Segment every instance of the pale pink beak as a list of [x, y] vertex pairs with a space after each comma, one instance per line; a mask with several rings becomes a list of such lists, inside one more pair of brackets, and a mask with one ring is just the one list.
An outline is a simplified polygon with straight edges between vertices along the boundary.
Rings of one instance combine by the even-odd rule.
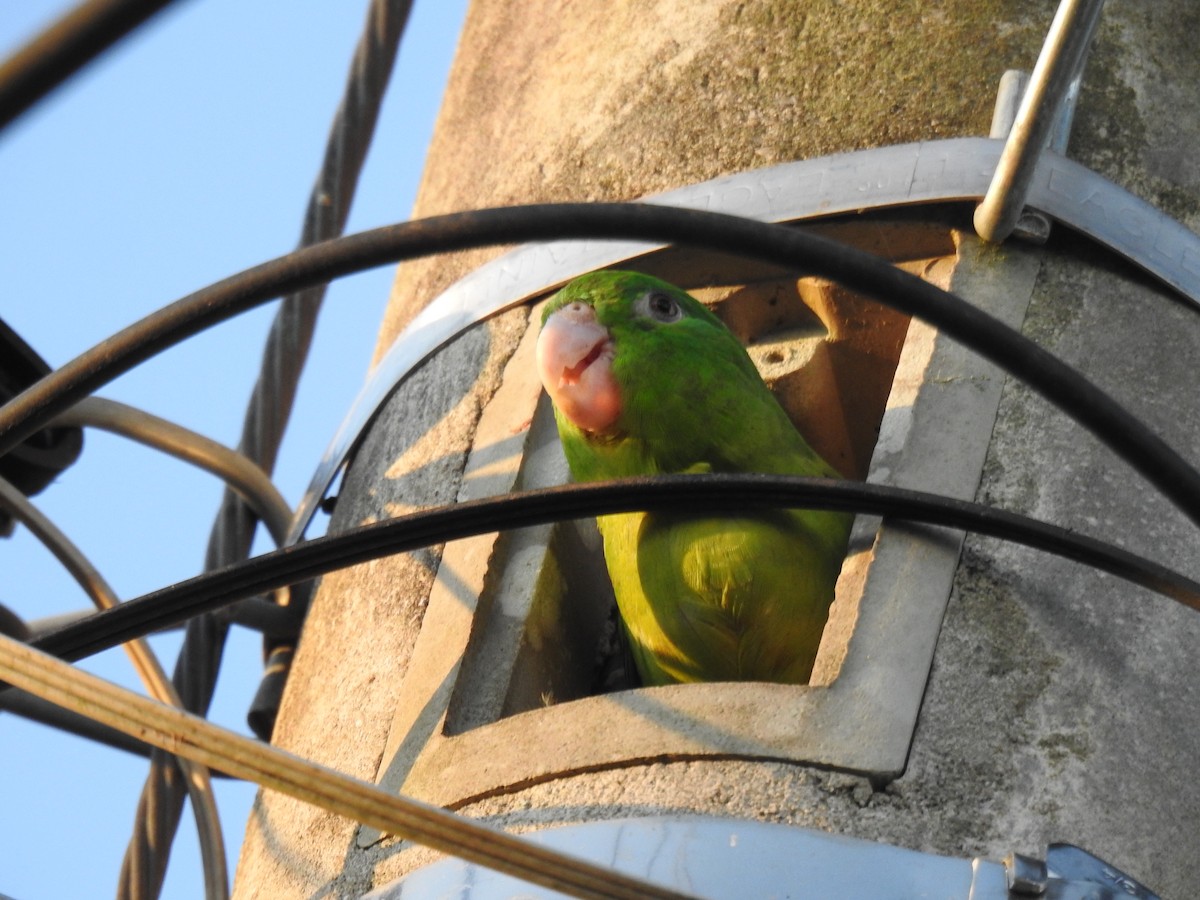
[[621, 400], [619, 388], [613, 376], [611, 366], [614, 350], [609, 331], [597, 321], [594, 309], [587, 304], [576, 302], [564, 306], [547, 319], [539, 336], [536, 355], [539, 374], [544, 385], [559, 411], [569, 420], [583, 430], [595, 433], [606, 433], [621, 413]]

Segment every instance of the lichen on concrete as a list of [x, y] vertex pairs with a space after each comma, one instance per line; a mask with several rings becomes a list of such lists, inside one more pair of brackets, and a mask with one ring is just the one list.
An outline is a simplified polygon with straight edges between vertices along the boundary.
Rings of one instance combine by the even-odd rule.
[[[1051, 12], [1034, 0], [992, 0], [973, 4], [937, 5], [900, 0], [842, 4], [779, 0], [600, 5], [564, 7], [561, 0], [503, 0], [475, 5], [468, 19], [414, 214], [421, 215], [516, 202], [631, 199], [731, 173], [792, 160], [908, 141], [987, 133], [998, 79], [1007, 67], [1032, 68]], [[422, 302], [495, 253], [484, 251], [403, 265], [379, 342], [384, 348]]]
[[[775, 2], [724, 4], [716, 39], [675, 66], [669, 46], [648, 64], [643, 78], [628, 82], [610, 103], [604, 130], [565, 148], [577, 171], [591, 172], [596, 196], [629, 196], [644, 188], [646, 173], [669, 177], [681, 168], [704, 177], [860, 148], [987, 132], [997, 82], [1007, 65], [1031, 65], [1041, 36], [1038, 4], [980, 3], [954, 9], [903, 2], [840, 4], [779, 0]], [[973, 48], [987, 46], [984, 66]]]
[[1200, 82], [1200, 57], [1196, 54], [1193, 36], [1200, 30], [1200, 6], [1184, 3], [1126, 3], [1107, 3], [1089, 58], [1068, 155], [1111, 179], [1194, 229], [1200, 221], [1200, 169], [1194, 149], [1200, 144], [1200, 122], [1194, 114], [1196, 84]]
[[[1190, 896], [1197, 887], [1195, 872], [1172, 854], [1200, 827], [1189, 779], [1171, 775], [1187, 767], [1200, 721], [1180, 700], [1200, 690], [1191, 662], [1200, 638], [1200, 620], [1186, 608], [1065, 560], [989, 540], [968, 538], [955, 595], [951, 601], [906, 782], [921, 785], [923, 771], [944, 752], [965, 759], [972, 741], [982, 758], [1000, 762], [986, 791], [986, 812], [962, 834], [992, 854], [1004, 843], [1020, 852], [1036, 852], [1049, 840], [1075, 842], [1142, 877], [1165, 896]], [[1181, 362], [1200, 354], [1200, 335], [1195, 312], [1086, 242], [1051, 240], [1024, 329], [1122, 402], [1169, 443], [1194, 459], [1200, 442], [1200, 420], [1194, 413], [1194, 372]], [[1195, 527], [1095, 438], [1025, 386], [1012, 382], [1006, 387], [979, 496], [984, 501], [1101, 537], [1190, 573], [1200, 571], [1193, 552]]]

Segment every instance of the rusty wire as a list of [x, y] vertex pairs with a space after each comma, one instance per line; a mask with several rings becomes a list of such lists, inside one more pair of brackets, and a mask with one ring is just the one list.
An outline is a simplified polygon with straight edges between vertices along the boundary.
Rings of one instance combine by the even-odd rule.
[[0, 130], [8, 125], [75, 73], [169, 4], [172, 0], [86, 0], [59, 18], [0, 63]]
[[[332, 126], [321, 168], [308, 203], [300, 243], [304, 247], [342, 234], [411, 6], [411, 0], [372, 0], [351, 64], [346, 87]], [[316, 285], [287, 296], [279, 308], [269, 334], [258, 379], [245, 416], [239, 450], [269, 474], [273, 469], [325, 292], [325, 285]], [[174, 758], [156, 750], [138, 807], [135, 828], [121, 870], [119, 897], [158, 897], [185, 796]], [[212, 699], [230, 621], [228, 614], [205, 614], [188, 623], [173, 679], [187, 709], [204, 715]], [[258, 517], [235, 492], [226, 489], [210, 535], [204, 568], [210, 571], [248, 557]]]
[[146, 698], [48, 656], [12, 638], [0, 634], [0, 679], [68, 708], [87, 712], [97, 719], [199, 763], [228, 770], [231, 774], [329, 811], [540, 886], [586, 900], [690, 900], [693, 896], [621, 871], [613, 866], [563, 853], [439, 807], [404, 796], [219, 727], [202, 718]]

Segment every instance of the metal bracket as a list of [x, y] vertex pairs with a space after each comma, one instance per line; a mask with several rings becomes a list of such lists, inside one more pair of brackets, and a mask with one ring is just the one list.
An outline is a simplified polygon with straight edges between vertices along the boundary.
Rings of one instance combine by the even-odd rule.
[[[1002, 864], [978, 856], [970, 861], [802, 828], [735, 819], [685, 815], [615, 820], [551, 828], [528, 834], [530, 841], [686, 892], [701, 889], [705, 897], [726, 898], [790, 894], [892, 900], [917, 896], [935, 896], [965, 900], [1011, 900], [1036, 894], [1063, 900], [1115, 900], [1119, 897], [1156, 900], [1158, 896], [1111, 866], [1072, 845], [1051, 844], [1046, 862], [1013, 854]], [[467, 900], [492, 900], [507, 897], [549, 898], [563, 896], [456, 859], [447, 859], [423, 867], [368, 894], [369, 900], [455, 896]], [[1068, 849], [1072, 860], [1070, 873], [1054, 872], [1054, 859]], [[1017, 887], [1013, 881], [1013, 865], [1020, 869]]]
[[[1043, 151], [1053, 139], [1057, 141], [1057, 153], [1064, 150], [1087, 55], [1104, 0], [1063, 0], [1057, 10], [1031, 77], [1022, 92], [1020, 102], [1009, 128], [993, 119], [992, 137], [1007, 137], [1005, 147], [983, 201], [975, 210], [974, 223], [980, 237], [998, 243], [1011, 235], [1022, 217], [1031, 183]], [[1041, 236], [1035, 226], [1035, 239]]]
[[1047, 896], [1060, 900], [1094, 898], [1101, 900], [1109, 898], [1132, 898], [1136, 900], [1159, 900], [1159, 895], [1112, 865], [1077, 846], [1066, 843], [1054, 843], [1049, 845], [1046, 856], [1047, 880]]

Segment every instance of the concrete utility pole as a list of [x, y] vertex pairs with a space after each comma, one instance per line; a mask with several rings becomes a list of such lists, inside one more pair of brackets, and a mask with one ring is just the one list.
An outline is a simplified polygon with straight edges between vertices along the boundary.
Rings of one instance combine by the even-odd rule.
[[[1077, 843], [1167, 897], [1196, 895], [1200, 790], [1190, 772], [1200, 737], [1200, 616], [1178, 604], [1072, 562], [995, 540], [861, 521], [812, 687], [710, 685], [591, 697], [586, 675], [604, 618], [594, 560], [588, 530], [566, 526], [479, 538], [347, 569], [323, 579], [304, 630], [273, 739], [286, 750], [513, 830], [692, 813], [798, 826], [953, 857], [1044, 856], [1048, 842]], [[552, 0], [475, 0], [468, 15], [414, 216], [531, 201], [626, 200], [783, 163], [872, 148], [988, 134], [998, 85], [1006, 69], [1032, 69], [1054, 12], [1046, 3], [817, 3], [781, 0], [586, 4]], [[1064, 413], [942, 335], [820, 281], [676, 254], [653, 265], [715, 285], [699, 292], [756, 344], [753, 354], [797, 421], [826, 433], [824, 448], [847, 474], [984, 502], [1104, 538], [1197, 578], [1196, 527]], [[1199, 465], [1200, 310], [1117, 256], [1055, 224], [1047, 243], [980, 244], [962, 203], [840, 218], [823, 228], [893, 259], [1006, 320], [1088, 376]], [[517, 309], [463, 334], [402, 385], [372, 426], [341, 486], [331, 531], [420, 507], [565, 480], [531, 364], [528, 309]], [[1186, 0], [1109, 2], [1093, 41], [1066, 156], [1200, 232], [1200, 60], [1192, 48], [1200, 11]], [[236, 882], [240, 897], [358, 896], [428, 863], [432, 855], [286, 798], [264, 794], [252, 814]], [[381, 355], [421, 307], [499, 251], [479, 251], [402, 265], [380, 336]], [[1098, 197], [1076, 197], [1080, 209], [1122, 224], [1135, 242], [1151, 232]], [[1197, 277], [1200, 259], [1180, 251], [1178, 269]], [[1162, 240], [1145, 251], [1170, 256]]]

